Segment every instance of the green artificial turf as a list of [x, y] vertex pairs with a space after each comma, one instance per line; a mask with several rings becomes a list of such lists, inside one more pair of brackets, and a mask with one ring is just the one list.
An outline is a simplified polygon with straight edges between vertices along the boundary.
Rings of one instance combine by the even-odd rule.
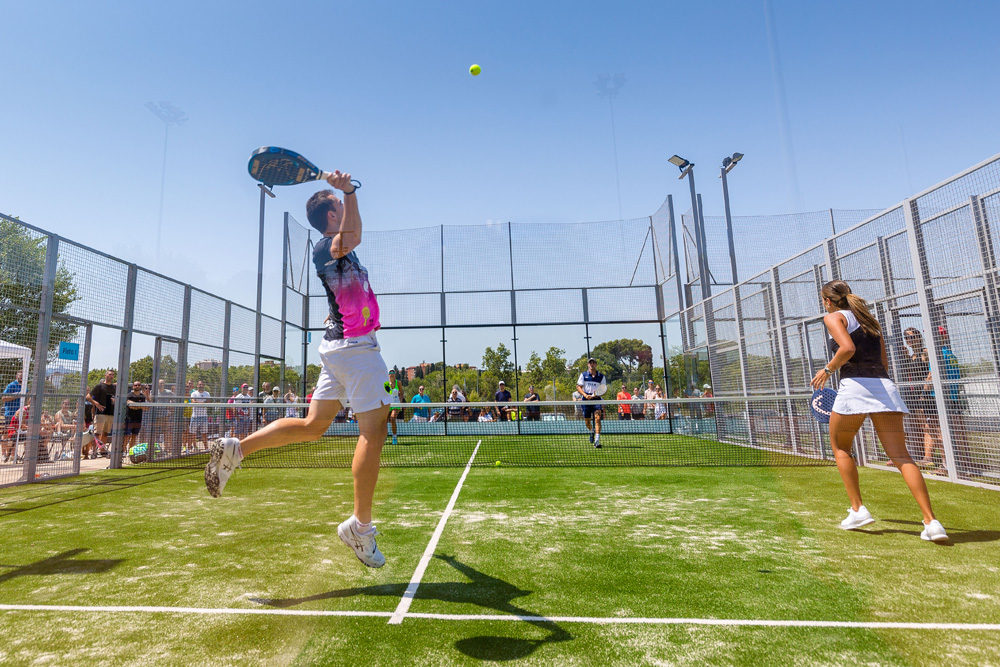
[[[948, 547], [919, 540], [920, 514], [897, 472], [861, 470], [862, 488], [877, 523], [854, 533], [838, 529], [847, 505], [838, 474], [831, 468], [531, 468], [494, 466], [471, 469], [410, 608], [413, 614], [503, 615], [505, 620], [410, 618], [391, 626], [386, 616], [303, 616], [0, 610], [0, 665], [331, 665], [480, 664], [483, 660], [532, 665], [995, 664], [1000, 651], [998, 632], [978, 631], [636, 624], [622, 625], [550, 620], [554, 617], [736, 619], [1000, 623], [1000, 495], [990, 490], [929, 481], [936, 511], [954, 540]], [[383, 469], [376, 497], [376, 518], [388, 564], [380, 570], [366, 569], [336, 537], [336, 525], [352, 512], [351, 471], [342, 469], [238, 470], [220, 500], [208, 497], [199, 471], [133, 468], [0, 490], [0, 604], [63, 605], [374, 612], [387, 615], [396, 608], [463, 471], [459, 468]]]

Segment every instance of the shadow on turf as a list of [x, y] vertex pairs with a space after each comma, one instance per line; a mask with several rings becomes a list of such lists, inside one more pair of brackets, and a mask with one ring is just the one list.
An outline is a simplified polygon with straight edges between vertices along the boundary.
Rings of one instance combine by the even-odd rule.
[[0, 504], [0, 521], [5, 517], [32, 510], [68, 502], [87, 499], [93, 496], [131, 488], [180, 476], [195, 474], [195, 470], [167, 470], [147, 471], [126, 476], [96, 476], [91, 474], [33, 483], [29, 488], [39, 490], [36, 495], [21, 497], [14, 501]]
[[[952, 528], [947, 528], [949, 541], [941, 544], [946, 546], [955, 544], [1000, 541], [1000, 531], [992, 530], [967, 530]], [[923, 527], [922, 522], [910, 520], [898, 520], [888, 519], [883, 522], [912, 526], [913, 530], [897, 529], [876, 530], [868, 531], [872, 534], [887, 534], [898, 533], [919, 536]]]
[[90, 550], [85, 548], [80, 548], [67, 551], [52, 557], [22, 566], [0, 564], [0, 568], [12, 568], [0, 576], [0, 583], [22, 576], [39, 575], [76, 574], [96, 574], [108, 572], [125, 561], [121, 559], [74, 559], [74, 557]]
[[[523, 590], [505, 581], [479, 571], [450, 556], [435, 554], [435, 558], [442, 560], [467, 577], [469, 582], [424, 583], [419, 586], [414, 599], [433, 600], [456, 603], [472, 603], [488, 609], [524, 618], [529, 623], [549, 633], [546, 638], [534, 640], [509, 637], [489, 636], [468, 637], [455, 642], [455, 649], [477, 660], [505, 661], [523, 658], [546, 644], [571, 640], [573, 636], [557, 624], [512, 604], [512, 600], [530, 595], [532, 591]], [[249, 598], [252, 602], [273, 607], [286, 608], [313, 601], [360, 596], [378, 596], [401, 597], [409, 585], [405, 583], [399, 583], [334, 590], [303, 598], [281, 599]]]

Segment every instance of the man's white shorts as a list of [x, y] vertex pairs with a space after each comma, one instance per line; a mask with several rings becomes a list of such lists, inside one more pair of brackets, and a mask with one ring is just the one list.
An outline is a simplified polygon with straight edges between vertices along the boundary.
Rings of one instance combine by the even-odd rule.
[[197, 433], [208, 435], [208, 420], [207, 416], [194, 416], [190, 418], [189, 430], [189, 434], [196, 435]]
[[351, 408], [357, 413], [367, 412], [391, 403], [391, 396], [385, 389], [384, 384], [388, 377], [388, 369], [380, 354], [380, 349], [374, 331], [363, 336], [333, 341], [323, 339], [319, 346], [322, 369], [312, 399], [317, 400], [330, 400], [349, 401]]

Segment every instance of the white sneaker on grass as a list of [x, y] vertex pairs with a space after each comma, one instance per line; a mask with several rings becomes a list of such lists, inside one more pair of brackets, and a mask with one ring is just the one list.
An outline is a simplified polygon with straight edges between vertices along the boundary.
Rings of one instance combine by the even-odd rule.
[[352, 548], [360, 561], [368, 567], [379, 568], [385, 564], [385, 558], [378, 548], [374, 537], [379, 534], [373, 525], [370, 532], [362, 534], [358, 532], [356, 516], [352, 516], [340, 524], [337, 531], [339, 537], [346, 545]]
[[927, 541], [940, 542], [947, 542], [949, 539], [947, 534], [943, 526], [938, 520], [934, 519], [929, 523], [925, 524], [920, 538]]
[[211, 442], [210, 449], [210, 458], [205, 470], [205, 483], [210, 495], [217, 498], [221, 496], [227, 482], [229, 478], [237, 467], [240, 467], [243, 456], [240, 446], [240, 441], [235, 438], [223, 438]]
[[847, 530], [853, 530], [864, 526], [873, 523], [875, 520], [865, 506], [862, 505], [857, 511], [850, 509], [847, 517], [840, 524], [841, 528]]
[[600, 441], [600, 434], [596, 434], [594, 440], [594, 445], [596, 449], [601, 449], [602, 447]]

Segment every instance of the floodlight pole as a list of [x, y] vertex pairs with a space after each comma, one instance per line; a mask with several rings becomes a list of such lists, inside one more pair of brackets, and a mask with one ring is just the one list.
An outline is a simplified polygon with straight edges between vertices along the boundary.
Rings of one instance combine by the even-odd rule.
[[255, 344], [253, 378], [253, 385], [258, 397], [260, 396], [260, 361], [262, 318], [262, 295], [264, 236], [265, 210], [266, 197], [275, 198], [274, 193], [265, 185], [259, 182], [258, 186], [261, 190], [260, 201], [259, 233], [258, 254], [257, 279], [256, 307], [255, 320]]
[[708, 278], [706, 250], [703, 246], [703, 237], [700, 210], [698, 204], [694, 174], [694, 163], [689, 163], [680, 178], [687, 176], [689, 185], [695, 229], [696, 250], [698, 255], [699, 275], [703, 300], [707, 299], [712, 295]]
[[732, 274], [732, 284], [735, 285], [739, 282], [738, 278], [734, 239], [733, 228], [730, 205], [727, 176], [728, 170], [736, 164], [732, 162], [732, 166], [725, 166], [721, 167], [721, 175], [724, 199], [724, 206], [728, 240], [729, 251]]
[[145, 106], [164, 123], [165, 127], [163, 158], [161, 172], [161, 188], [157, 229], [156, 235], [155, 258], [154, 266], [157, 270], [161, 270], [160, 264], [160, 248], [165, 190], [165, 173], [167, 161], [167, 151], [170, 124], [182, 125], [188, 119], [183, 111], [175, 107], [169, 102], [148, 102]]

